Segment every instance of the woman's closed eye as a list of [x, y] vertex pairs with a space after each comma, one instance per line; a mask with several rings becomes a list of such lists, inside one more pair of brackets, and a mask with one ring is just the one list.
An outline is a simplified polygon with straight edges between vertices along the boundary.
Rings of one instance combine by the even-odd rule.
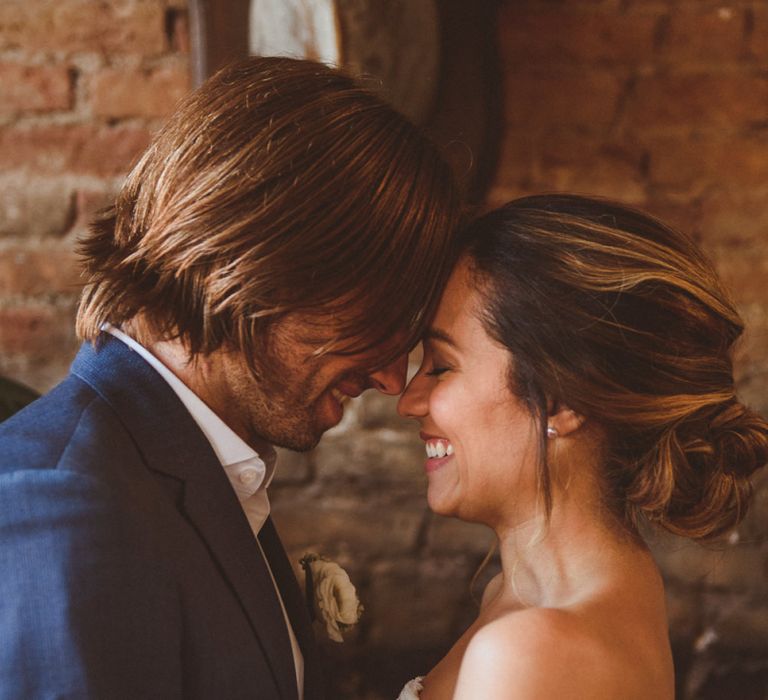
[[434, 366], [433, 368], [425, 372], [425, 376], [436, 377], [441, 375], [446, 372], [450, 371], [451, 368], [447, 366]]

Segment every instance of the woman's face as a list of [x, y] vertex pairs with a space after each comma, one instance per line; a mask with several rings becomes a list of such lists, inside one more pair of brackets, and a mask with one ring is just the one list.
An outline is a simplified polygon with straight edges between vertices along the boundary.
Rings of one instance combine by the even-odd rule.
[[537, 422], [523, 403], [509, 389], [510, 354], [486, 333], [478, 316], [482, 296], [474, 289], [467, 261], [461, 261], [451, 276], [434, 320], [423, 341], [424, 357], [422, 364], [399, 401], [398, 410], [402, 415], [418, 419], [427, 453], [425, 467], [428, 477], [428, 502], [434, 512], [497, 527], [514, 527], [533, 517], [536, 510], [536, 471], [538, 436]]

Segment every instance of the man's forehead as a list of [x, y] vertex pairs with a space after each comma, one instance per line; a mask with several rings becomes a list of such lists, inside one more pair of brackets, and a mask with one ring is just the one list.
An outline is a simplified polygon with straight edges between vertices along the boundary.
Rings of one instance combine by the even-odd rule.
[[276, 323], [273, 332], [280, 341], [304, 348], [316, 354], [355, 355], [365, 356], [373, 360], [379, 357], [394, 354], [400, 354], [408, 350], [409, 334], [406, 329], [399, 329], [384, 335], [373, 317], [367, 319], [325, 310], [312, 310], [291, 313]]

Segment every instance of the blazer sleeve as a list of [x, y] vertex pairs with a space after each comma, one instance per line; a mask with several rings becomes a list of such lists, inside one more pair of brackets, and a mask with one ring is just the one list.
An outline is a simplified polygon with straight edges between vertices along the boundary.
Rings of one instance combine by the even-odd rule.
[[182, 697], [179, 606], [171, 577], [165, 574], [162, 561], [153, 561], [151, 544], [137, 515], [120, 508], [119, 494], [114, 494], [91, 475], [61, 469], [32, 469], [0, 474], [0, 698], [177, 698]]

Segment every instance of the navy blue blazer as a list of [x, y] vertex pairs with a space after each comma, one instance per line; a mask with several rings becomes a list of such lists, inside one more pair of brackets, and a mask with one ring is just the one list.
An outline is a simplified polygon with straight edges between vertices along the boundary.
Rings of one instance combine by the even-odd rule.
[[[67, 378], [52, 391], [0, 425], [0, 698], [163, 698], [297, 700], [293, 658], [282, 612], [268, 571], [242, 509], [211, 446], [174, 392], [149, 364], [119, 340], [103, 334], [96, 350], [89, 343], [82, 347]], [[305, 658], [305, 699], [323, 698], [316, 650], [303, 597], [270, 519], [259, 535]]]

